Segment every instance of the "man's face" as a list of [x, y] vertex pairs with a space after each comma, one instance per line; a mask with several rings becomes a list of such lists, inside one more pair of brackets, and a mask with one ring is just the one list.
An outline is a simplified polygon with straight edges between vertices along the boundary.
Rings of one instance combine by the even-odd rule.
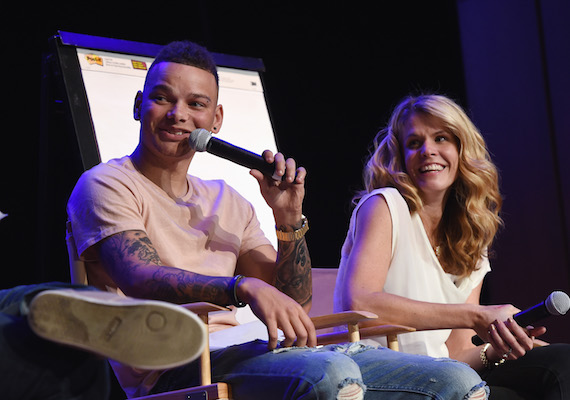
[[193, 129], [202, 128], [211, 131], [214, 126], [220, 128], [223, 116], [222, 107], [217, 104], [218, 88], [214, 77], [211, 73], [196, 67], [170, 62], [162, 62], [154, 67], [149, 73], [143, 92], [138, 94], [135, 103], [135, 117], [141, 121], [141, 145], [156, 155], [178, 158], [194, 154], [194, 150], [189, 146], [188, 138]]

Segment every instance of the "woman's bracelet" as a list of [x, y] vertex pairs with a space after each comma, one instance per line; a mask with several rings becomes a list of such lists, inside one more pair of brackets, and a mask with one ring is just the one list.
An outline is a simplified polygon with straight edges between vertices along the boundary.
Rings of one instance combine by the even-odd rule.
[[486, 369], [493, 369], [499, 366], [505, 362], [505, 358], [501, 358], [499, 361], [495, 362], [491, 362], [487, 357], [486, 352], [489, 347], [490, 347], [490, 343], [486, 343], [482, 348], [480, 352], [480, 358], [483, 365]]

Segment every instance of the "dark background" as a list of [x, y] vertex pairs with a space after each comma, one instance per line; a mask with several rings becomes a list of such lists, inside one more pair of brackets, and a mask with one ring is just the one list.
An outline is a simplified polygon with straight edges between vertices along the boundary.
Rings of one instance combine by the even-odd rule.
[[[305, 211], [312, 225], [307, 237], [315, 267], [337, 266], [350, 214], [350, 198], [360, 186], [362, 165], [373, 136], [384, 125], [393, 106], [409, 92], [434, 91], [447, 95], [465, 107], [483, 133], [501, 173], [505, 225], [494, 246], [493, 272], [488, 276], [483, 295], [483, 303], [512, 303], [521, 309], [536, 304], [554, 290], [570, 291], [570, 166], [568, 152], [570, 148], [570, 53], [569, 2], [565, 0], [534, 1], [526, 0], [450, 0], [444, 1], [340, 2], [334, 8], [329, 1], [321, 5], [290, 2], [182, 2], [124, 7], [102, 3], [67, 6], [63, 3], [40, 4], [31, 10], [16, 5], [18, 12], [4, 18], [15, 18], [16, 25], [3, 24], [4, 127], [0, 144], [0, 210], [10, 215], [0, 222], [1, 268], [0, 288], [41, 281], [69, 279], [64, 237], [65, 203], [79, 172], [76, 148], [65, 129], [47, 129], [41, 118], [42, 59], [49, 38], [59, 30], [163, 45], [173, 40], [188, 39], [201, 43], [214, 52], [261, 58], [265, 65], [264, 81], [280, 150], [306, 167], [309, 171]], [[548, 319], [546, 340], [570, 342], [568, 316]], [[55, 118], [61, 118], [57, 107], [52, 108]]]

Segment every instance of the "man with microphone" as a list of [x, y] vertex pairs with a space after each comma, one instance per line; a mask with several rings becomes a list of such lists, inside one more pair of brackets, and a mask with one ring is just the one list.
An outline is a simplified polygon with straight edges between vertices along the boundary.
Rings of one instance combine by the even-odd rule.
[[[316, 348], [315, 329], [308, 315], [312, 297], [311, 262], [305, 238], [309, 223], [302, 213], [306, 170], [279, 153], [263, 152], [264, 161], [274, 165], [272, 177], [256, 169], [250, 172], [259, 183], [262, 195], [273, 211], [279, 241], [277, 252], [262, 232], [252, 205], [222, 181], [205, 181], [187, 174], [196, 151], [190, 144], [189, 135], [198, 128], [218, 133], [223, 123], [223, 107], [217, 103], [218, 87], [216, 67], [207, 50], [190, 42], [174, 42], [164, 48], [149, 69], [143, 90], [135, 96], [134, 116], [141, 126], [139, 144], [131, 155], [96, 166], [81, 176], [68, 202], [68, 214], [79, 255], [85, 263], [89, 284], [104, 290], [111, 290], [134, 297], [161, 300], [180, 304], [201, 301], [237, 307], [248, 304], [265, 327], [267, 342], [248, 341], [212, 353], [213, 380], [230, 382], [235, 398], [307, 398], [362, 398], [405, 399], [424, 398], [486, 398], [486, 387], [475, 372], [461, 363], [437, 361], [431, 358], [366, 347], [359, 344]], [[141, 371], [112, 361], [112, 366], [121, 385], [129, 397], [180, 389], [198, 384], [198, 362], [165, 371]], [[211, 331], [240, 330], [234, 312], [225, 312], [211, 317]], [[279, 343], [279, 331], [284, 339]]]

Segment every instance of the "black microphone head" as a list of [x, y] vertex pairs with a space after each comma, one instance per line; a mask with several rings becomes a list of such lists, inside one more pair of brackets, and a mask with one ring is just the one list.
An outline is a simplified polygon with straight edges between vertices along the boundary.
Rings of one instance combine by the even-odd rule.
[[564, 315], [569, 310], [570, 306], [570, 297], [565, 293], [561, 291], [556, 291], [551, 293], [545, 301], [545, 305], [548, 311], [552, 315]]
[[196, 129], [191, 132], [188, 140], [191, 147], [197, 151], [202, 152], [207, 150], [207, 145], [212, 135], [210, 132], [205, 129]]

